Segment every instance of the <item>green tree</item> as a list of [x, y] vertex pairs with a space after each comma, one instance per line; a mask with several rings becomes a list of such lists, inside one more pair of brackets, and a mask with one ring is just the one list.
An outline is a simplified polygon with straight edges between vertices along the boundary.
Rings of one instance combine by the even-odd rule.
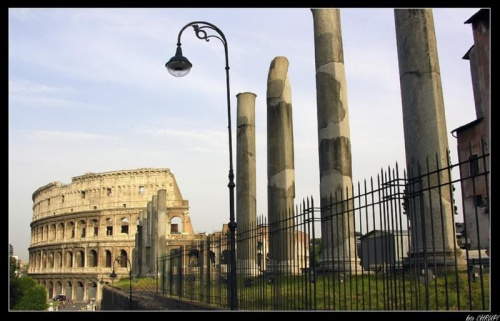
[[46, 310], [48, 306], [46, 298], [47, 294], [45, 288], [37, 284], [35, 280], [29, 277], [22, 277], [20, 278], [11, 278], [10, 283], [10, 308], [13, 310]]
[[10, 279], [12, 279], [16, 278], [16, 270], [19, 270], [19, 265], [17, 260], [12, 256], [10, 258]]

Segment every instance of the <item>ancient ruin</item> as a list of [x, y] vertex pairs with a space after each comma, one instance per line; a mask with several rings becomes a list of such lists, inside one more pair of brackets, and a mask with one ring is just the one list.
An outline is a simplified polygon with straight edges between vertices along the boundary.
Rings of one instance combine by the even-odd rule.
[[[352, 198], [352, 169], [348, 101], [343, 52], [340, 13], [339, 9], [312, 9], [314, 28], [316, 75], [319, 162], [320, 172], [320, 194], [322, 207]], [[342, 203], [342, 208], [335, 208], [330, 211], [322, 211], [321, 216], [325, 219], [322, 224], [322, 234], [325, 238], [320, 263], [323, 269], [338, 271], [361, 271], [358, 258], [355, 253], [355, 227], [353, 213], [347, 211], [353, 208], [350, 201]]]

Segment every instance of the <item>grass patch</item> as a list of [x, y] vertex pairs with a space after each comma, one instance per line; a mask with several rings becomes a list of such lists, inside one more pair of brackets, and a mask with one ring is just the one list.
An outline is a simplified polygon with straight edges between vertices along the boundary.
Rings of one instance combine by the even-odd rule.
[[[309, 275], [297, 275], [281, 276], [274, 278], [264, 275], [249, 277], [238, 276], [238, 305], [240, 310], [411, 310], [490, 310], [490, 278], [489, 269], [484, 269], [482, 281], [479, 279], [474, 282], [470, 280], [466, 271], [439, 276], [429, 280], [427, 286], [422, 278], [411, 273], [397, 274], [374, 274], [342, 277], [338, 274], [319, 274], [312, 283]], [[158, 292], [165, 295], [226, 309], [228, 308], [227, 281], [224, 277], [200, 280], [198, 275], [185, 275], [181, 278], [175, 275], [171, 279], [165, 280], [165, 287], [161, 287], [161, 281], [150, 278], [137, 278], [132, 281], [132, 291]], [[129, 278], [114, 282], [114, 286], [120, 288], [125, 292], [129, 292]]]

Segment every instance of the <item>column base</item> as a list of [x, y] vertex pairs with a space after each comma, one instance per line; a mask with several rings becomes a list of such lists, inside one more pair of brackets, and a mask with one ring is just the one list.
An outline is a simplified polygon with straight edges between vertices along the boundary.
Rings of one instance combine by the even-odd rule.
[[457, 270], [465, 270], [467, 267], [467, 263], [463, 256], [462, 250], [458, 248], [456, 252], [452, 250], [444, 252], [445, 251], [437, 252], [427, 251], [427, 253], [421, 252], [413, 252], [405, 259], [403, 263], [405, 268], [419, 268], [423, 269], [426, 267], [429, 269], [435, 269], [437, 273], [453, 272]]
[[334, 259], [328, 258], [330, 259], [320, 259], [318, 268], [316, 270], [320, 272], [320, 273], [324, 271], [327, 272], [347, 272], [351, 274], [356, 274], [356, 273], [360, 274], [364, 272], [360, 262], [359, 258], [332, 258]]
[[259, 268], [255, 259], [237, 259], [236, 263], [237, 265], [237, 274], [247, 276], [255, 276], [259, 275]]
[[300, 273], [300, 269], [298, 265], [294, 260], [290, 260], [278, 261], [269, 260], [267, 263], [267, 272], [270, 273], [281, 273], [294, 274], [298, 274]]

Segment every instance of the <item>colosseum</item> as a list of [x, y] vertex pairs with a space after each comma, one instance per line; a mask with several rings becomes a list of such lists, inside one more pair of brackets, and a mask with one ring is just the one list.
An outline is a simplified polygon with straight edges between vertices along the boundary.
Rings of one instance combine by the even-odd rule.
[[[159, 169], [147, 168], [146, 169], [126, 170], [97, 173], [90, 173], [72, 178], [72, 182], [68, 184], [53, 182], [39, 188], [33, 193], [33, 218], [31, 224], [31, 241], [29, 251], [29, 265], [28, 274], [46, 288], [49, 299], [58, 294], [65, 294], [67, 298], [75, 301], [100, 300], [103, 285], [112, 281], [109, 276], [113, 269], [119, 277], [128, 277], [131, 267], [129, 262], [133, 262], [132, 256], [140, 211], [147, 207], [147, 202], [163, 188], [167, 191], [167, 205], [169, 213], [179, 213], [176, 219], [182, 218], [180, 222], [185, 234], [194, 235], [188, 214], [189, 202], [183, 199], [173, 173], [164, 167]], [[179, 224], [170, 224], [177, 231]], [[117, 260], [121, 255], [128, 260]]]

